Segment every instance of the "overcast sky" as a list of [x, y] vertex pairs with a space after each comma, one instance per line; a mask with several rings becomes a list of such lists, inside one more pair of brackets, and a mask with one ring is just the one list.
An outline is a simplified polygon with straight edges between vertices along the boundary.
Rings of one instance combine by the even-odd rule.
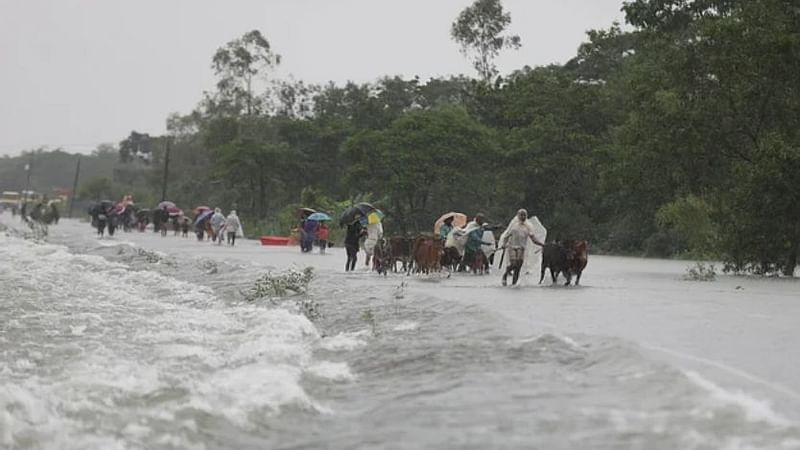
[[[188, 113], [215, 83], [209, 60], [216, 48], [252, 29], [260, 29], [284, 60], [278, 75], [313, 82], [372, 81], [384, 75], [429, 77], [474, 72], [449, 37], [449, 28], [455, 17], [471, 0], [7, 0], [0, 2], [0, 155], [42, 146], [87, 152], [103, 142], [118, 142], [134, 130], [156, 134], [164, 132], [166, 116], [172, 112]], [[502, 74], [529, 65], [562, 63], [574, 56], [588, 29], [608, 27], [614, 20], [622, 21], [622, 0], [503, 0], [504, 7], [513, 15], [510, 32], [520, 35], [524, 46], [518, 51], [507, 51], [496, 61]]]

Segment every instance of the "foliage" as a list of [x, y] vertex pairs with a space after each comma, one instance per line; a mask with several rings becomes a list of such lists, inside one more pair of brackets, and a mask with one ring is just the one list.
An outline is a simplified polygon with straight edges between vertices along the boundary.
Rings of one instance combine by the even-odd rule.
[[711, 256], [716, 243], [716, 237], [715, 225], [712, 220], [712, 211], [710, 205], [702, 199], [693, 195], [685, 197], [666, 204], [660, 207], [656, 213], [656, 221], [659, 227], [673, 236], [680, 242], [679, 248], [675, 249], [676, 252], [683, 251], [690, 249], [694, 252], [695, 256]]
[[511, 22], [511, 14], [504, 11], [500, 0], [475, 0], [473, 4], [464, 9], [459, 15], [451, 28], [451, 36], [461, 47], [461, 52], [468, 56], [472, 55], [473, 65], [482, 79], [487, 82], [497, 75], [497, 70], [493, 60], [503, 48], [518, 49], [521, 45], [521, 37], [514, 35], [506, 36], [500, 35]]
[[[188, 115], [171, 115], [167, 122], [171, 143], [168, 196], [186, 210], [200, 204], [238, 210], [248, 232], [287, 233], [296, 223], [298, 206], [324, 210], [334, 218], [356, 201], [369, 201], [386, 213], [384, 225], [388, 235], [426, 231], [443, 211], [485, 212], [492, 222], [505, 224], [516, 209], [525, 207], [548, 227], [550, 238], [587, 239], [602, 252], [671, 257], [720, 258], [726, 271], [793, 275], [800, 249], [800, 70], [800, 16], [792, 3], [779, 0], [630, 0], [623, 5], [628, 25], [592, 31], [568, 64], [523, 68], [499, 77], [492, 61], [503, 48], [518, 48], [520, 38], [504, 34], [511, 19], [498, 0], [478, 0], [463, 11], [451, 28], [451, 35], [473, 59], [481, 80], [464, 77], [420, 78], [382, 77], [374, 82], [312, 85], [294, 80], [265, 80], [281, 60], [261, 33], [250, 32], [220, 48], [211, 59], [220, 83]], [[81, 189], [88, 197], [119, 196], [128, 192], [148, 203], [160, 198], [167, 137], [133, 132], [115, 148], [106, 147], [82, 161]], [[0, 158], [0, 187], [20, 191], [26, 183], [24, 165], [32, 161], [31, 185], [38, 189], [70, 186], [76, 157], [63, 152], [36, 150], [15, 158]], [[331, 230], [337, 240], [341, 231], [336, 225]]]
[[245, 300], [250, 302], [265, 299], [270, 299], [276, 297], [283, 297], [294, 294], [305, 293], [314, 276], [313, 267], [307, 267], [303, 270], [291, 269], [284, 272], [274, 273], [270, 272], [263, 275], [256, 279], [252, 287], [243, 293]]
[[237, 112], [243, 109], [248, 116], [259, 112], [261, 108], [254, 93], [254, 81], [267, 70], [271, 69], [279, 65], [281, 61], [281, 56], [273, 52], [267, 39], [256, 29], [243, 34], [240, 38], [231, 41], [216, 51], [212, 59], [212, 66], [219, 79], [217, 83], [220, 99], [223, 103]]
[[694, 281], [704, 281], [708, 282], [716, 280], [716, 267], [712, 264], [706, 264], [698, 262], [693, 266], [687, 268], [684, 277], [685, 280]]
[[93, 200], [97, 201], [110, 198], [112, 193], [112, 181], [106, 177], [99, 177], [90, 180], [81, 186], [79, 193], [79, 198], [86, 200]]
[[362, 313], [361, 319], [370, 326], [371, 333], [374, 337], [379, 335], [378, 334], [377, 319], [372, 309], [367, 307]]

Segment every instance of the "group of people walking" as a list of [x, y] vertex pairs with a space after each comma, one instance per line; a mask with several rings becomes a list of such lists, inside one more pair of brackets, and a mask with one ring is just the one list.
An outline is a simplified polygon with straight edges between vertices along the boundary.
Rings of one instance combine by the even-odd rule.
[[347, 226], [345, 238], [345, 247], [347, 258], [345, 267], [347, 272], [355, 270], [356, 266], [362, 238], [364, 238], [364, 247], [366, 254], [365, 265], [369, 266], [371, 258], [378, 243], [383, 237], [383, 228], [381, 223], [370, 223], [363, 225], [361, 221], [357, 220]]
[[308, 219], [304, 219], [301, 224], [300, 231], [301, 236], [300, 239], [301, 251], [305, 253], [312, 252], [315, 241], [319, 247], [320, 253], [324, 254], [328, 246], [329, 238], [329, 228], [326, 222], [322, 221], [317, 221]]
[[[512, 285], [517, 283], [527, 256], [533, 257], [538, 251], [534, 246], [543, 247], [546, 236], [546, 231], [536, 217], [529, 221], [527, 209], [520, 209], [500, 237], [497, 244], [493, 232], [487, 225], [483, 214], [476, 214], [472, 222], [468, 223], [464, 228], [458, 228], [453, 225], [454, 216], [446, 218], [440, 229], [440, 237], [444, 243], [444, 249], [453, 248], [458, 250], [461, 258], [458, 264], [459, 270], [463, 270], [467, 266], [472, 266], [479, 260], [488, 267], [490, 260], [493, 264], [495, 252], [503, 251], [500, 264], [503, 267], [503, 258], [506, 262], [501, 284], [507, 285], [508, 276], [512, 275]], [[482, 253], [481, 258], [478, 258], [478, 253]]]

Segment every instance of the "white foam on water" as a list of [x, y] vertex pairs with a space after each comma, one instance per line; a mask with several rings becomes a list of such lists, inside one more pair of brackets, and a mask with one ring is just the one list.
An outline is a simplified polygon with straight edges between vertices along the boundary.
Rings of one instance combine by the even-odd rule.
[[319, 342], [319, 347], [322, 349], [332, 351], [350, 351], [363, 346], [367, 345], [367, 343], [362, 337], [367, 336], [369, 333], [368, 329], [355, 332], [343, 332], [331, 337], [322, 338]]
[[130, 241], [116, 240], [112, 237], [106, 237], [102, 239], [98, 238], [97, 242], [99, 246], [106, 247], [127, 246], [132, 247], [136, 247], [136, 244]]
[[[283, 309], [272, 309], [251, 304], [232, 306], [217, 298], [211, 289], [145, 270], [132, 271], [125, 265], [96, 256], [71, 254], [62, 246], [34, 243], [0, 234], [0, 311], [9, 319], [1, 328], [4, 340], [0, 342], [0, 354], [5, 355], [0, 374], [0, 447], [28, 446], [54, 448], [114, 448], [162, 446], [182, 448], [205, 448], [198, 441], [197, 424], [185, 418], [186, 411], [197, 409], [242, 429], [251, 429], [289, 405], [327, 414], [331, 412], [305, 393], [300, 381], [306, 372], [334, 381], [354, 378], [345, 364], [313, 361], [313, 346], [321, 340], [315, 326], [305, 317]], [[176, 423], [170, 434], [157, 433], [149, 424], [152, 420]]]
[[418, 322], [410, 321], [405, 321], [400, 323], [394, 327], [394, 331], [414, 331], [418, 329], [419, 328], [419, 324]]
[[346, 363], [339, 362], [321, 361], [323, 362], [315, 363], [307, 368], [308, 373], [321, 378], [333, 380], [333, 381], [346, 382], [354, 381], [356, 378]]
[[761, 422], [780, 427], [787, 427], [792, 425], [791, 421], [776, 413], [768, 402], [764, 400], [758, 399], [741, 391], [731, 391], [727, 390], [694, 372], [690, 371], [683, 372], [691, 382], [710, 393], [713, 399], [720, 404], [734, 406], [740, 408], [744, 413], [748, 421], [755, 422]]

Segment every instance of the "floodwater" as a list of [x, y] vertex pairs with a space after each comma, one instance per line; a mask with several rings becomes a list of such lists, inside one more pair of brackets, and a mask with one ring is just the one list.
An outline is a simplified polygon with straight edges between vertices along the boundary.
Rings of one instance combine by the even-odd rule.
[[[98, 240], [88, 224], [68, 221], [50, 228], [46, 242], [26, 239], [20, 223], [5, 213], [0, 221], [11, 228], [0, 233], [0, 449], [90, 449], [347, 448], [412, 449], [420, 448], [665, 449], [800, 449], [800, 284], [795, 280], [720, 276], [716, 282], [684, 282], [685, 262], [591, 256], [581, 287], [537, 286], [538, 276], [528, 275], [519, 288], [501, 288], [498, 275], [377, 276], [365, 270], [344, 274], [344, 256], [337, 248], [325, 255], [304, 255], [294, 248], [268, 248], [246, 240], [233, 248], [153, 233], [121, 233]], [[246, 294], [260, 275], [313, 266], [315, 275], [306, 294], [247, 301]]]

